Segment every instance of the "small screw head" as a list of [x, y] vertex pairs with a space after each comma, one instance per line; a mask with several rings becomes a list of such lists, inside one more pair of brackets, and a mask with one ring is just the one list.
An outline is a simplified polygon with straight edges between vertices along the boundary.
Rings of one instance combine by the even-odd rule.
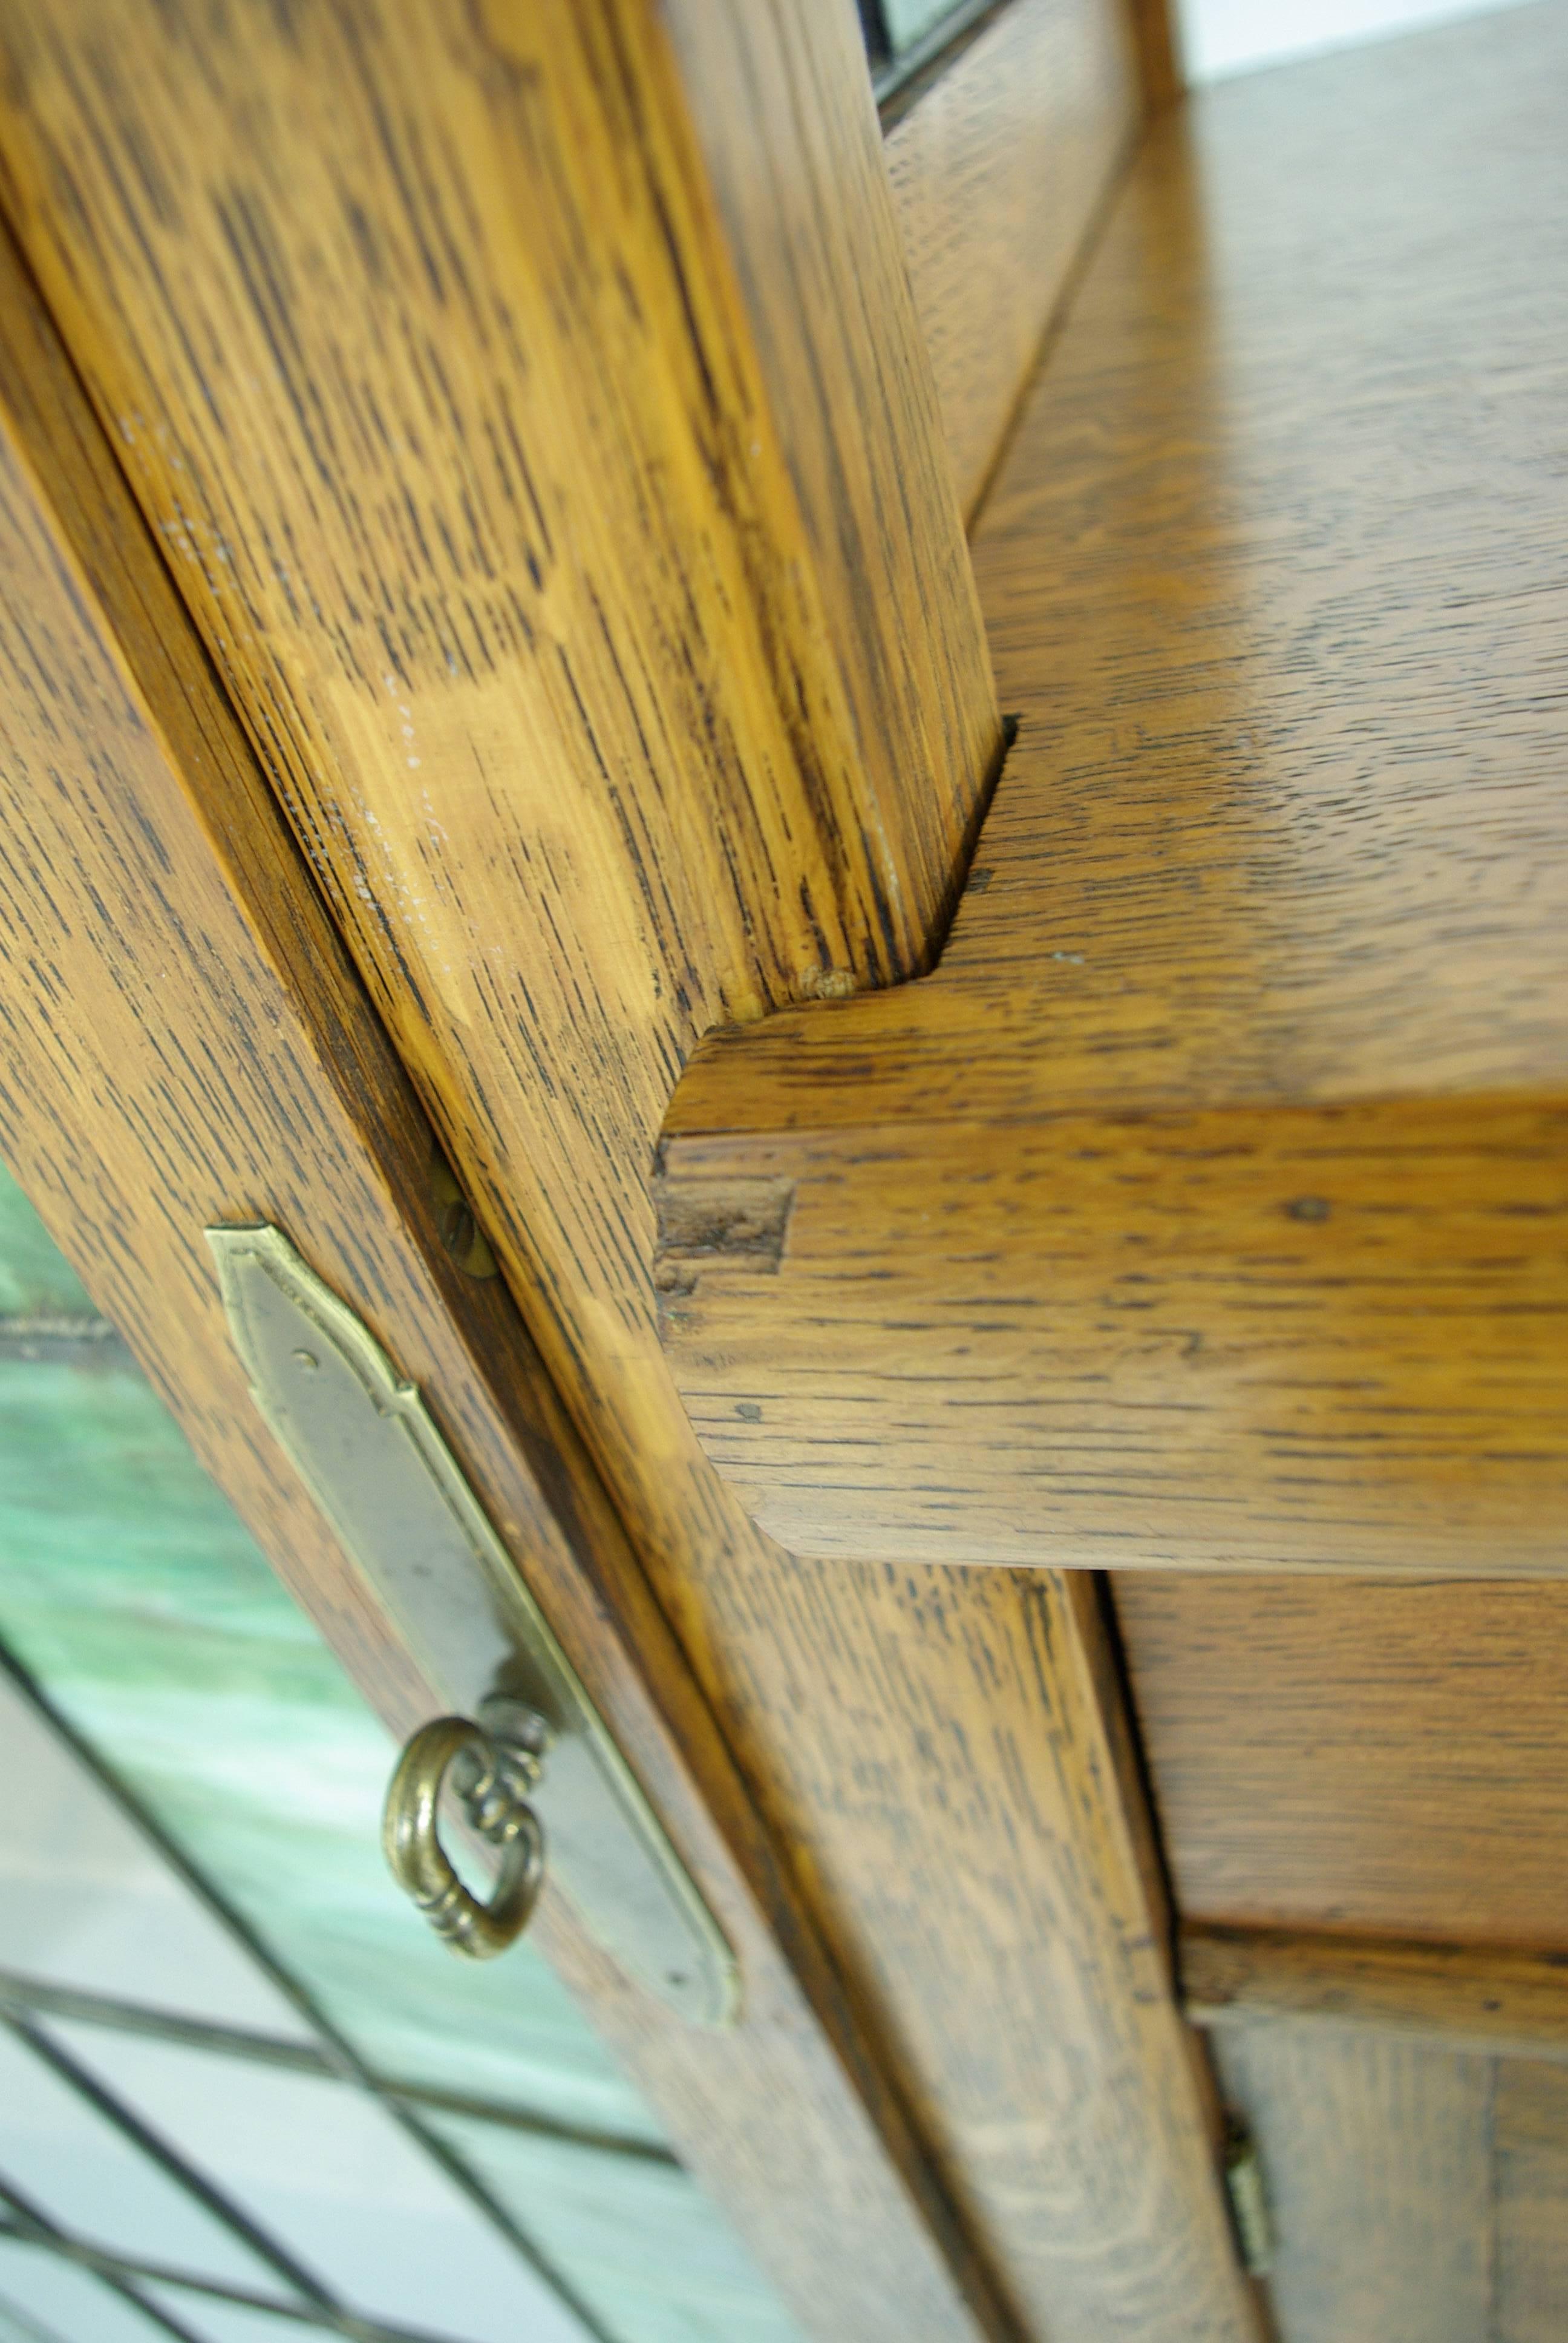
[[449, 1252], [460, 1257], [467, 1252], [477, 1232], [471, 1210], [461, 1197], [447, 1204], [441, 1211], [439, 1228], [442, 1242]]
[[444, 1248], [465, 1274], [482, 1279], [496, 1275], [498, 1267], [492, 1252], [450, 1167], [439, 1158], [431, 1169], [431, 1192], [436, 1210], [437, 1232]]

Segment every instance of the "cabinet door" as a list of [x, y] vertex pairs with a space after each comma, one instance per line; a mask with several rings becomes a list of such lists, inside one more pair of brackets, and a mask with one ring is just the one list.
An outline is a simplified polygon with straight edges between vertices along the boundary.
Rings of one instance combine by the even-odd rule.
[[[4, 1144], [20, 1180], [280, 1572], [400, 1735], [434, 1715], [436, 1665], [256, 1408], [206, 1232], [274, 1228], [421, 1399], [468, 1491], [558, 1640], [739, 1973], [729, 2022], [698, 2026], [644, 1989], [548, 1886], [535, 1926], [543, 1944], [809, 2330], [827, 2337], [1242, 2338], [1261, 2330], [1230, 2232], [1209, 2072], [1176, 2007], [1161, 1893], [1095, 1582], [787, 1554], [757, 1531], [697, 1443], [659, 1347], [652, 1183], [659, 1127], [681, 1066], [709, 1031], [918, 975], [942, 937], [1004, 740], [961, 520], [1093, 192], [1137, 111], [1119, 20], [1033, 10], [1007, 36], [1090, 41], [1071, 203], [1022, 336], [966, 420], [921, 332], [940, 303], [908, 237], [939, 79], [884, 142], [853, 9], [693, 0], [396, 0], [307, 11], [70, 0], [53, 13], [0, 8], [4, 198], [21, 254], [5, 287], [12, 1023]], [[742, 1240], [768, 1252], [765, 1194]]]

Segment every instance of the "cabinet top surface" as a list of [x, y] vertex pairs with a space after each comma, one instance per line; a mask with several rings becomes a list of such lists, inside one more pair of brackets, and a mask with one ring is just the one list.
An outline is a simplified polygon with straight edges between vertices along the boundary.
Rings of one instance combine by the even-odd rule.
[[[1556, 1088], [1568, 1061], [1568, 146], [1561, 135], [1568, 10], [1553, 2], [1222, 85], [1162, 120], [1136, 162], [1031, 395], [974, 542], [1004, 705], [1022, 719], [944, 957], [935, 975], [891, 992], [786, 1013], [700, 1052], [674, 1103], [670, 1131], [1261, 1104]], [[744, 1084], [724, 1060], [744, 1050]]]

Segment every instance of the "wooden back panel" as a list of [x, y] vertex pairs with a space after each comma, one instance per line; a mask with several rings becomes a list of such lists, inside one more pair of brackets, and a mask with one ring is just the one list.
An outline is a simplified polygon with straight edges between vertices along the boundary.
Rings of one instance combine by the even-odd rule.
[[1568, 1586], [1557, 1584], [1226, 1578], [1123, 1572], [1114, 1577], [1116, 1603], [1180, 1906], [1188, 1917], [1495, 1944], [1568, 1946]]
[[1474, 2056], [1366, 2036], [1256, 2028], [1226, 2038], [1221, 2062], [1229, 2100], [1251, 2130], [1271, 2200], [1275, 2244], [1270, 2297], [1282, 2343], [1559, 2343], [1568, 2326], [1568, 2072], [1523, 2060]]
[[1111, 0], [1011, 0], [890, 125], [887, 145], [889, 166], [920, 320], [934, 365], [945, 434], [961, 506], [971, 516], [979, 505], [1011, 415], [1093, 221], [1135, 133], [1144, 105], [1128, 17]]

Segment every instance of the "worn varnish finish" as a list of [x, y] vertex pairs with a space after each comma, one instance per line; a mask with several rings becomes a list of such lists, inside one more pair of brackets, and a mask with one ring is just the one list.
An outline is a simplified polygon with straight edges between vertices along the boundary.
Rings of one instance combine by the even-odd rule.
[[1482, 1946], [1568, 1947], [1568, 1589], [1556, 1585], [1226, 1579], [1122, 1573], [1115, 1578], [1116, 1605], [1179, 1905], [1186, 1918], [1259, 1926], [1316, 1927]]
[[261, 1424], [227, 1332], [203, 1227], [223, 1221], [276, 1221], [420, 1386], [729, 1934], [743, 1970], [744, 2015], [730, 2031], [692, 2029], [632, 1989], [548, 1896], [539, 1926], [550, 1952], [813, 2334], [974, 2338], [996, 2331], [980, 2282], [633, 1562], [614, 1516], [499, 1282], [464, 1279], [441, 1248], [432, 1187], [433, 1141], [307, 880], [68, 368], [51, 342], [7, 247], [0, 256], [0, 723], [6, 800], [0, 862], [5, 1047], [0, 1145], [101, 1305], [125, 1332], [216, 1478], [396, 1731], [432, 1713], [417, 1671]]
[[779, 1271], [763, 1281], [730, 1249], [669, 1264], [671, 1362], [708, 1449], [765, 1528], [802, 1550], [854, 1556], [1559, 1573], [1568, 1562], [1568, 792], [1563, 660], [1568, 480], [1557, 458], [1568, 347], [1557, 283], [1568, 178], [1556, 95], [1568, 66], [1568, 13], [1529, 9], [1223, 86], [1161, 121], [1142, 150], [1048, 361], [974, 543], [1004, 703], [1024, 718], [948, 950], [930, 979], [863, 1001], [790, 1011], [703, 1045], [668, 1121], [668, 1186], [767, 1177], [794, 1189]]
[[1184, 2007], [1203, 2027], [1270, 2026], [1282, 2023], [1404, 2036], [1452, 2049], [1568, 2064], [1568, 1953], [1394, 1941], [1318, 1932], [1250, 1929], [1189, 1924], [1179, 1934], [1179, 1964]]
[[[829, 184], [813, 144], [840, 58], [809, 6], [789, 63], [809, 85], [786, 85], [764, 10], [739, 60], [769, 90], [770, 142], [708, 169], [657, 12], [638, 5], [320, 10], [286, 41], [265, 7], [165, 11], [153, 43], [136, 12], [86, 4], [47, 21], [18, 10], [5, 33], [15, 124], [7, 146], [10, 203], [68, 325], [77, 319], [117, 438], [225, 666], [254, 663], [269, 749], [325, 885], [363, 916], [360, 884], [407, 890], [427, 922], [465, 878], [448, 820], [459, 805], [499, 803], [529, 841], [486, 880], [531, 923], [556, 921], [554, 984], [528, 1003], [539, 1032], [572, 1016], [583, 976], [579, 923], [622, 937], [642, 981], [603, 1012], [624, 1034], [630, 1100], [585, 1077], [561, 1111], [618, 1127], [713, 1018], [910, 971], [938, 933], [999, 737], [985, 646], [884, 186], [881, 270], [868, 254], [859, 320], [801, 273], [825, 262], [807, 233], [860, 187]], [[361, 789], [382, 840], [370, 861], [311, 805], [299, 707]], [[142, 199], [172, 241], [142, 255], [180, 321], [165, 340], [116, 267], [130, 260]], [[765, 283], [748, 311], [717, 211], [769, 217], [746, 255]], [[725, 78], [696, 0], [673, 20]], [[82, 246], [55, 240], [59, 199], [95, 226]], [[160, 140], [159, 95], [176, 89], [195, 111]], [[712, 128], [734, 139], [737, 92], [711, 92]], [[289, 640], [318, 611], [324, 639], [304, 664]], [[835, 327], [840, 347], [800, 335], [799, 307]], [[259, 467], [246, 497], [225, 471], [246, 450]], [[796, 329], [792, 375], [776, 349], [786, 317]], [[266, 446], [269, 403], [288, 421], [283, 444]], [[889, 447], [925, 461], [888, 479]], [[156, 367], [163, 402], [147, 407], [140, 373]]]
[[[712, 223], [753, 201], [739, 126], [721, 153], [699, 70], [689, 120], [651, 17], [641, 7], [421, 8], [164, 10], [156, 45], [110, 0], [81, 0], [43, 24], [24, 7], [0, 9], [8, 201], [146, 508], [633, 1539], [968, 2225], [1023, 2325], [1071, 2343], [1121, 2321], [1152, 2343], [1209, 2343], [1257, 2332], [1213, 2179], [1203, 2082], [1154, 1951], [1147, 1867], [1114, 1762], [1121, 1734], [1108, 1678], [1067, 1591], [793, 1561], [752, 1532], [699, 1453], [658, 1353], [647, 1173], [668, 1090], [689, 1043], [713, 1018], [889, 973], [905, 948], [844, 916], [863, 894], [819, 877], [840, 815], [834, 766], [798, 799], [782, 754], [849, 739], [832, 697], [854, 670], [827, 623], [859, 576], [854, 530], [813, 543], [811, 468], [787, 441], [820, 422], [902, 438], [900, 417], [841, 367], [789, 418], [766, 407], [779, 377], [756, 301], [741, 301]], [[835, 112], [809, 82], [819, 25], [788, 48], [791, 75], [761, 76], [791, 14], [733, 11], [748, 74], [725, 73], [729, 103], [751, 108], [759, 172], [798, 140], [791, 189], [827, 201], [808, 166]], [[959, 670], [971, 603], [911, 567], [879, 615], [913, 671]], [[950, 858], [991, 742], [990, 700], [970, 708], [970, 768], [937, 787], [931, 758], [893, 760]], [[856, 820], [902, 818], [869, 749]], [[800, 699], [773, 690], [787, 650], [800, 656]], [[902, 308], [890, 300], [869, 320], [897, 346]], [[1048, 1921], [1070, 1907], [1057, 1955], [1039, 1956]], [[835, 195], [852, 212], [864, 140]], [[897, 496], [880, 524], [912, 545]]]
[[974, 509], [1048, 325], [1141, 113], [1141, 92], [1125, 15], [1102, 0], [1012, 0], [893, 126], [887, 139], [887, 158], [920, 325], [931, 354], [954, 476], [965, 511]]
[[1218, 2063], [1229, 2101], [1246, 2121], [1260, 2157], [1272, 2209], [1277, 2247], [1269, 2288], [1282, 2343], [1492, 2343], [1493, 2231], [1492, 2127], [1494, 2063], [1363, 2036], [1322, 2036], [1260, 2028], [1217, 2037]]

